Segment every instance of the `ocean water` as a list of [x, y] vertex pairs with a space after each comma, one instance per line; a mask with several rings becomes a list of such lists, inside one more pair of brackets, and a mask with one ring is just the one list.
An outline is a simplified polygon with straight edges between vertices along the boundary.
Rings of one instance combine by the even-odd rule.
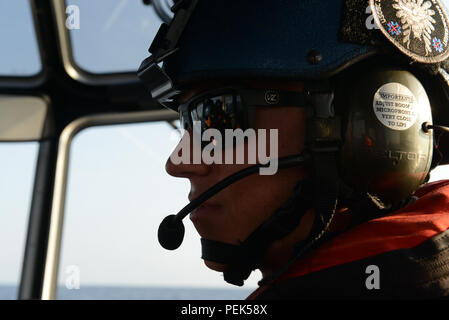
[[[85, 286], [78, 289], [70, 290], [63, 287], [59, 287], [57, 297], [61, 300], [244, 300], [254, 289], [245, 289], [197, 288], [188, 288], [182, 287], [178, 288], [170, 287], [111, 287], [89, 286]], [[18, 290], [18, 286], [5, 286], [0, 285], [0, 300], [12, 300], [17, 299]]]

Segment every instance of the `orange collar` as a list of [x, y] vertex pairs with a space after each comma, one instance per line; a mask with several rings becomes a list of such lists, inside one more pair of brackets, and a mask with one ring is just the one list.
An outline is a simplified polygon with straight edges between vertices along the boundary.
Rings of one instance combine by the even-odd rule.
[[[438, 234], [449, 229], [449, 180], [445, 180], [427, 184], [414, 193], [419, 198], [416, 202], [386, 216], [366, 222], [330, 240], [315, 250], [309, 253], [294, 263], [287, 272], [275, 282], [280, 282], [305, 275], [310, 273], [388, 252], [400, 249], [411, 248], [416, 246]], [[257, 289], [247, 299], [252, 300], [268, 288], [270, 284]]]
[[332, 239], [294, 263], [290, 269], [279, 281], [297, 277], [331, 267], [354, 261], [395, 250], [414, 247], [449, 228], [449, 180], [427, 184], [414, 193], [419, 199], [415, 202], [389, 215], [366, 222]]

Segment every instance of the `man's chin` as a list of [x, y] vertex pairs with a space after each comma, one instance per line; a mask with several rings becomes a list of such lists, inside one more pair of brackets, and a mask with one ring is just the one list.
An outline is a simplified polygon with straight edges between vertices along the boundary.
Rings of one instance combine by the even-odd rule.
[[215, 271], [222, 272], [226, 270], [227, 266], [227, 265], [214, 262], [206, 260], [204, 262], [207, 267]]

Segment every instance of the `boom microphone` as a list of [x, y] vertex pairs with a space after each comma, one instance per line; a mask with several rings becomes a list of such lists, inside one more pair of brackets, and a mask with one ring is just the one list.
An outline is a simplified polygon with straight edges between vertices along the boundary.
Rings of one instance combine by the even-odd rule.
[[[176, 215], [170, 215], [163, 219], [158, 230], [158, 239], [161, 246], [168, 250], [175, 250], [182, 244], [185, 232], [185, 229], [182, 220], [192, 211], [220, 191], [235, 182], [257, 172], [260, 168], [269, 166], [269, 164], [259, 164], [249, 167], [237, 172], [222, 180], [203, 193], [187, 205]], [[281, 169], [289, 168], [301, 165], [312, 159], [308, 153], [300, 153], [302, 154], [284, 157], [278, 160], [278, 168]]]

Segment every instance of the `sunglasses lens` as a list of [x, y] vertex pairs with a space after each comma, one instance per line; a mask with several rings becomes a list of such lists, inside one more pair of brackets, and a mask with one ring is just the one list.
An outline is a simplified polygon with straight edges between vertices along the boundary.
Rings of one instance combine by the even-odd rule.
[[192, 126], [188, 111], [184, 110], [180, 108], [179, 113], [179, 119], [181, 128], [186, 130], [191, 128]]
[[238, 116], [239, 106], [238, 106], [240, 99], [231, 94], [226, 95], [222, 95], [211, 98], [204, 99], [204, 100], [193, 105], [190, 111], [192, 121], [196, 122], [197, 120], [201, 125], [201, 131], [209, 129], [216, 129], [224, 133], [224, 129], [235, 129], [240, 127]]

